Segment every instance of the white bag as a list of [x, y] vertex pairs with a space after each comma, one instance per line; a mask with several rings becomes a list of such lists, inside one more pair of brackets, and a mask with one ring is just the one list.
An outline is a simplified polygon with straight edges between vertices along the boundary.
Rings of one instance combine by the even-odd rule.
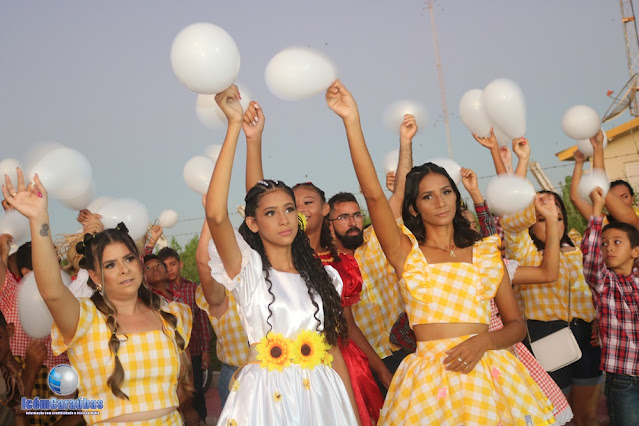
[[577, 361], [582, 358], [582, 353], [578, 344], [570, 328], [567, 327], [562, 329], [531, 343], [532, 352], [539, 363], [547, 372], [553, 372]]

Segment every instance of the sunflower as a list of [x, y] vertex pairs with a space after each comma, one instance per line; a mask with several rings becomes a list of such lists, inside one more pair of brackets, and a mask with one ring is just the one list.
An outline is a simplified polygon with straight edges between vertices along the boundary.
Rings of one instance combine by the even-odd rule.
[[308, 368], [312, 369], [316, 366], [322, 364], [327, 355], [327, 351], [330, 347], [327, 343], [326, 345], [324, 338], [313, 331], [306, 330], [299, 333], [295, 341], [292, 346], [292, 354], [293, 362], [298, 364], [303, 368]]
[[256, 358], [257, 360], [261, 361], [260, 366], [263, 368], [268, 368], [270, 372], [275, 369], [282, 371], [283, 368], [290, 365], [290, 341], [281, 334], [278, 333], [271, 336], [272, 337], [265, 336], [256, 347], [258, 354]]
[[275, 402], [281, 402], [282, 400], [282, 394], [280, 392], [276, 391], [273, 394], [274, 403]]
[[307, 226], [307, 219], [305, 215], [301, 213], [298, 213], [298, 222], [300, 230], [305, 231]]

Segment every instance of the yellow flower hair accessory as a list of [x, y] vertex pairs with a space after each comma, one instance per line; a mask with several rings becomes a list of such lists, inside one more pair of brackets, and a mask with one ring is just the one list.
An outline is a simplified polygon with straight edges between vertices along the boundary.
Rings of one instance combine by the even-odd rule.
[[298, 212], [298, 220], [299, 226], [302, 231], [305, 231], [307, 226], [307, 219], [305, 215], [303, 214]]
[[327, 352], [330, 347], [325, 341], [323, 337], [313, 331], [305, 330], [298, 334], [297, 338], [292, 346], [292, 354], [293, 362], [300, 365], [301, 368], [306, 368], [313, 369], [314, 367], [323, 363], [329, 354]]
[[269, 337], [265, 336], [256, 347], [257, 354], [256, 359], [261, 361], [260, 366], [263, 368], [268, 368], [270, 372], [275, 369], [281, 372], [283, 368], [290, 365], [290, 341], [281, 334], [278, 333]]

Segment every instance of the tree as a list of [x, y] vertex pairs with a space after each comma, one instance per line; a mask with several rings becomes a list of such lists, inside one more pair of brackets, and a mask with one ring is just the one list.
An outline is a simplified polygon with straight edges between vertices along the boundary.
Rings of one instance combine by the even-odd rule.
[[564, 184], [562, 186], [561, 197], [563, 201], [566, 208], [567, 214], [567, 218], [565, 218], [565, 222], [568, 231], [572, 228], [576, 229], [579, 233], [583, 235], [587, 225], [586, 221], [575, 207], [570, 200], [570, 187], [572, 176], [566, 176]]
[[197, 270], [196, 259], [196, 253], [199, 237], [196, 235], [182, 248], [175, 238], [176, 237], [172, 237], [169, 246], [178, 252], [180, 259], [183, 263], [183, 267], [181, 273], [182, 276], [187, 279], [194, 282], [199, 282], [199, 278]]

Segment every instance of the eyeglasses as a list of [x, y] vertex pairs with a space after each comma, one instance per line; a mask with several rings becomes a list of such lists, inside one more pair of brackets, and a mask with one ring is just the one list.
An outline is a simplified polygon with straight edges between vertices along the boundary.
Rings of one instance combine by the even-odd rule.
[[365, 215], [361, 212], [356, 212], [351, 214], [345, 213], [340, 215], [333, 219], [328, 219], [331, 221], [338, 221], [342, 223], [348, 223], [352, 217], [355, 221], [363, 220], [364, 216]]
[[158, 264], [151, 266], [146, 266], [145, 269], [146, 271], [150, 271], [154, 270], [163, 269], [161, 270], [165, 269], [165, 265], [162, 263], [158, 263]]

